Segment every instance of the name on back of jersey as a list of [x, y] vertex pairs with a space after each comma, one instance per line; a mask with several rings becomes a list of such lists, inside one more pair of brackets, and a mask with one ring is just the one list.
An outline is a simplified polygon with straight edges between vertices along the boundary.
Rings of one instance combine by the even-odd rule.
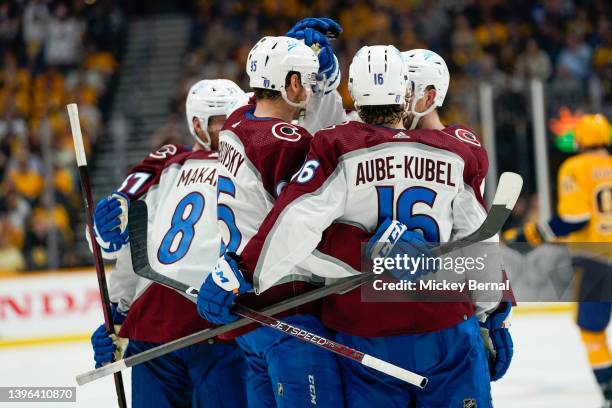
[[245, 159], [243, 154], [237, 150], [234, 146], [222, 140], [221, 140], [219, 144], [219, 164], [225, 168], [230, 173], [235, 177], [238, 171], [244, 162]]
[[216, 174], [217, 170], [215, 165], [204, 165], [199, 167], [189, 167], [187, 168], [183, 167], [177, 181], [176, 187], [186, 187], [193, 184], [207, 184], [215, 188], [217, 184], [217, 179]]
[[396, 155], [394, 154], [370, 159], [358, 162], [356, 167], [356, 171], [354, 177], [355, 186], [358, 186], [370, 183], [396, 179], [397, 178], [431, 182], [450, 187], [455, 187], [457, 182], [455, 173], [452, 162], [441, 159], [434, 159], [427, 157], [415, 155]]

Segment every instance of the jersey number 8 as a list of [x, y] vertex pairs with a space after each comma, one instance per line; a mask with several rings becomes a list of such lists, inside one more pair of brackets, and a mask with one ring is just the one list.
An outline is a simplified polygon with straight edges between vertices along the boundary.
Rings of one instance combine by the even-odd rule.
[[[201, 217], [205, 206], [205, 200], [202, 194], [195, 192], [191, 192], [184, 197], [178, 204], [171, 220], [171, 226], [164, 236], [158, 251], [158, 260], [164, 264], [171, 264], [176, 262], [183, 258], [187, 253], [190, 247], [195, 234], [195, 225]], [[179, 235], [178, 242], [174, 243]]]

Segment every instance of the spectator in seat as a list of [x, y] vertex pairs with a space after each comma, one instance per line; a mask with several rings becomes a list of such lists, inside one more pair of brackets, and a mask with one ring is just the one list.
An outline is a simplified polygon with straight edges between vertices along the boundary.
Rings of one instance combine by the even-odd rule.
[[516, 66], [517, 75], [525, 79], [538, 78], [542, 80], [546, 80], [550, 77], [552, 70], [551, 62], [549, 56], [544, 51], [540, 49], [537, 42], [533, 39], [529, 39], [526, 44], [525, 51], [519, 55]]
[[77, 65], [81, 56], [82, 46], [82, 39], [84, 28], [84, 24], [69, 14], [69, 10], [66, 4], [62, 3], [57, 3], [53, 12], [53, 16], [49, 20], [45, 48], [45, 61], [48, 65], [57, 67], [64, 73]]
[[0, 275], [7, 273], [12, 273], [23, 270], [25, 268], [26, 264], [24, 257], [19, 248], [10, 241], [10, 232], [11, 226], [4, 214], [0, 214]]
[[26, 47], [26, 52], [30, 66], [34, 67], [37, 63], [42, 53], [43, 46], [47, 32], [47, 27], [50, 17], [49, 9], [45, 0], [30, 0], [25, 7], [23, 14], [23, 37]]
[[27, 150], [21, 149], [14, 161], [9, 162], [8, 180], [16, 191], [32, 202], [40, 195], [44, 187], [44, 182], [41, 169], [40, 161], [33, 156], [32, 158]]
[[[7, 221], [10, 225], [18, 231], [20, 231], [21, 236], [27, 225], [27, 219], [31, 210], [29, 203], [14, 190], [9, 188], [6, 192], [0, 204], [0, 210], [2, 213], [6, 213]], [[22, 236], [19, 243], [21, 243], [23, 238]]]
[[557, 68], [568, 72], [573, 77], [579, 80], [587, 80], [590, 74], [591, 62], [591, 57], [592, 53], [590, 47], [584, 42], [582, 37], [575, 33], [571, 33], [567, 36], [565, 48], [559, 54], [557, 62]]

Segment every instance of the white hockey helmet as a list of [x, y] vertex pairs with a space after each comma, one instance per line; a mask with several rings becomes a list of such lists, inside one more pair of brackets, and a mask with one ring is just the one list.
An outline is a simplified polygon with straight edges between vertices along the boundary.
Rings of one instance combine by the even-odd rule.
[[356, 107], [372, 105], [404, 105], [407, 83], [407, 77], [399, 50], [391, 45], [378, 45], [374, 46], [364, 46], [354, 55], [349, 71], [348, 88]]
[[[186, 100], [186, 115], [189, 128], [191, 135], [206, 149], [210, 149], [211, 139], [208, 130], [208, 122], [210, 117], [215, 116], [228, 116], [234, 109], [237, 103], [241, 100], [245, 94], [243, 90], [231, 80], [223, 79], [215, 79], [213, 80], [203, 80], [199, 81], [190, 88]], [[199, 120], [206, 139], [207, 140], [203, 140], [196, 134], [193, 123], [193, 117], [195, 117]]]
[[[259, 88], [280, 91], [285, 102], [291, 106], [298, 108], [305, 108], [313, 91], [313, 86], [317, 86], [317, 75], [319, 68], [319, 63], [315, 52], [302, 41], [293, 38], [281, 36], [276, 37], [267, 36], [259, 40], [251, 50], [248, 56], [246, 64], [246, 70], [249, 77], [251, 88]], [[302, 84], [307, 92], [307, 99], [298, 103], [290, 101], [287, 97], [285, 86], [286, 75], [292, 71], [299, 72]]]
[[[401, 53], [404, 63], [410, 79], [408, 84], [411, 95], [411, 102], [409, 108], [409, 113], [413, 114], [414, 118], [411, 126], [411, 130], [415, 128], [420, 118], [426, 115], [438, 107], [442, 106], [448, 90], [450, 78], [449, 71], [443, 58], [435, 52], [424, 49], [415, 49]], [[433, 105], [423, 112], [415, 112], [416, 102], [424, 96], [428, 86], [433, 86], [436, 90], [436, 95]]]

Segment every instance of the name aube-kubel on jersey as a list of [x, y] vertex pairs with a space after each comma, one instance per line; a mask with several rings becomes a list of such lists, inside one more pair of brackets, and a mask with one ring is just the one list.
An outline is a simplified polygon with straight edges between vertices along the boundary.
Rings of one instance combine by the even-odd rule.
[[455, 188], [456, 184], [452, 170], [452, 164], [448, 161], [415, 155], [387, 155], [389, 156], [369, 159], [358, 163], [355, 178], [355, 186], [368, 183], [400, 178], [433, 182]]

